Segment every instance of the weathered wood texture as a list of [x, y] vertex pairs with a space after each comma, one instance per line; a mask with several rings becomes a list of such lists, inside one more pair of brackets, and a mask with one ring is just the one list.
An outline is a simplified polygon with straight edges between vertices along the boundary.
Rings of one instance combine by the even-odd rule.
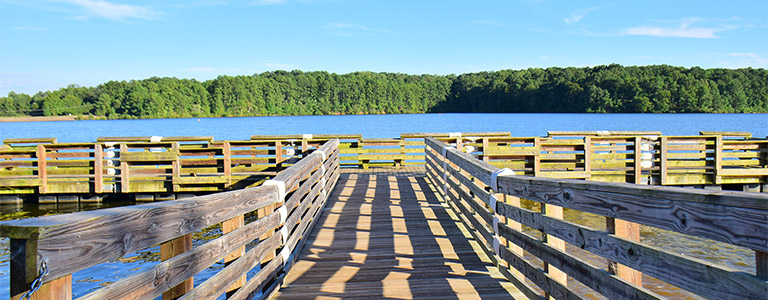
[[[327, 197], [329, 189], [334, 186], [339, 174], [339, 140], [330, 140], [274, 178], [286, 184], [288, 194], [281, 198], [276, 186], [264, 186], [185, 199], [125, 207], [3, 222], [0, 223], [0, 235], [12, 238], [12, 252], [16, 253], [11, 276], [15, 294], [23, 292], [35, 278], [39, 258], [49, 259], [49, 273], [42, 282], [52, 282], [93, 265], [162, 243], [161, 252], [163, 262], [149, 269], [111, 284], [86, 296], [86, 299], [122, 298], [153, 299], [162, 294], [164, 299], [174, 299], [180, 297], [187, 299], [216, 298], [224, 292], [235, 298], [254, 293], [249, 287], [260, 286], [267, 282], [277, 282], [290, 267], [290, 260], [284, 260], [299, 248]], [[280, 265], [273, 273], [258, 277], [265, 282], [243, 282], [244, 274], [274, 251], [282, 252]], [[223, 236], [195, 248], [191, 247], [191, 234], [202, 229], [224, 221]], [[224, 258], [230, 263], [217, 275], [197, 287], [192, 287], [192, 276]], [[243, 214], [277, 205], [285, 205], [288, 209], [279, 209], [248, 224], [243, 224]], [[248, 252], [243, 251], [245, 244], [257, 240], [267, 232], [278, 232]]]
[[[758, 253], [764, 252], [768, 241], [768, 225], [765, 221], [768, 210], [768, 198], [765, 194], [657, 187], [628, 184], [517, 176], [499, 176], [498, 181], [499, 192], [539, 202], [544, 206], [554, 205], [623, 220], [621, 226], [634, 226], [629, 221], [751, 248]], [[447, 182], [449, 189], [444, 193], [450, 199], [466, 203], [474, 200], [492, 207], [497, 214], [588, 251], [705, 297], [745, 299], [764, 297], [768, 291], [768, 283], [754, 275], [734, 271], [725, 267], [676, 254], [637, 242], [638, 238], [627, 233], [614, 234], [577, 225], [506, 203], [490, 201], [490, 193], [481, 190], [491, 184], [491, 174], [498, 168], [429, 137], [425, 142], [431, 150], [427, 151], [427, 173], [440, 190]], [[605, 271], [587, 265], [558, 247], [552, 247], [516, 229], [500, 224], [501, 236], [547, 263], [561, 269], [590, 288], [611, 298], [653, 298], [658, 297], [629, 281], [619, 281]], [[546, 292], [552, 289], [550, 283], [529, 268], [505, 247], [501, 247], [499, 255], [526, 276]], [[468, 207], [457, 206], [469, 215], [491, 213], [472, 204]], [[492, 215], [467, 220], [481, 233], [479, 222], [491, 219]], [[475, 186], [475, 181], [483, 182], [480, 186]]]
[[477, 242], [466, 238], [470, 230], [457, 222], [458, 218], [438, 202], [423, 176], [381, 176], [366, 174], [346, 173], [340, 180], [314, 230], [290, 272], [285, 277], [285, 282], [274, 299], [343, 298], [359, 297], [388, 299], [457, 298], [509, 299], [521, 296], [510, 283], [506, 282], [485, 254], [477, 251]]

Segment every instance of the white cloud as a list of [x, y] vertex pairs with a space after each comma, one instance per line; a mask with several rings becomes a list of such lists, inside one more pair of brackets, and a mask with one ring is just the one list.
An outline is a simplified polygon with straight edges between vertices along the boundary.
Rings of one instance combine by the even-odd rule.
[[588, 14], [592, 11], [598, 8], [599, 7], [590, 7], [592, 8], [580, 9], [579, 9], [574, 12], [568, 17], [564, 19], [565, 23], [570, 24], [579, 22], [582, 19]]
[[124, 21], [128, 19], [151, 19], [160, 13], [149, 7], [123, 4], [116, 4], [101, 0], [59, 0], [58, 2], [68, 3], [76, 6], [84, 10], [86, 14], [85, 18], [90, 17], [96, 17], [119, 21]]
[[737, 28], [737, 26], [720, 24], [716, 27], [700, 27], [692, 26], [693, 24], [704, 20], [700, 18], [685, 18], [678, 21], [678, 27], [643, 26], [633, 27], [625, 30], [622, 34], [629, 35], [638, 35], [660, 37], [673, 37], [696, 38], [718, 38], [715, 33]]

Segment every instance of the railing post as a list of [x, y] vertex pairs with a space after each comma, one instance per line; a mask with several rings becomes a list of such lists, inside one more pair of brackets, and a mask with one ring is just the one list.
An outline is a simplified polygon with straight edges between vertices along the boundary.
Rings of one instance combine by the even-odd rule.
[[540, 175], [541, 167], [541, 141], [540, 137], [535, 137], [534, 140], [534, 148], [537, 149], [536, 153], [534, 157], [533, 172], [533, 176], [538, 176], [539, 173]]
[[482, 149], [483, 156], [483, 160], [484, 162], [489, 163], [490, 161], [490, 157], [487, 155], [489, 146], [489, 138], [487, 137], [483, 137], [482, 139], [482, 143], [483, 151]]
[[[519, 197], [511, 196], [504, 194], [504, 202], [511, 206], [521, 208], [521, 200]], [[520, 257], [524, 257], [524, 252], [522, 248], [516, 244], [507, 242], [509, 250]], [[522, 224], [513, 220], [509, 219], [505, 217], [506, 223], [510, 228], [519, 232], [523, 232], [522, 228]], [[519, 279], [525, 278], [522, 272], [514, 268], [510, 268], [510, 272]]]
[[[192, 249], [192, 234], [188, 234], [160, 244], [161, 246], [161, 262], [169, 259], [184, 252]], [[193, 277], [190, 277], [176, 286], [163, 293], [163, 300], [175, 299], [185, 294], [185, 293], [193, 289]]]
[[[231, 160], [231, 146], [229, 141], [225, 141], [223, 144], [223, 148], [222, 152], [223, 156], [223, 167], [224, 175], [228, 181], [225, 186], [225, 190], [227, 190], [231, 187], [232, 183]], [[174, 144], [177, 145], [177, 143]]]
[[713, 159], [714, 161], [714, 184], [718, 185], [722, 184], [722, 175], [721, 177], [722, 164], [723, 140], [721, 135], [717, 135], [715, 140], [714, 155]]
[[661, 185], [666, 185], [667, 181], [668, 162], [667, 161], [667, 137], [663, 136], [660, 139], [659, 157], [660, 159], [660, 181]]
[[633, 151], [633, 180], [635, 184], [642, 184], [642, 138], [639, 136], [635, 136], [633, 142], [634, 146]]
[[[640, 242], [639, 224], [618, 219], [607, 217], [606, 220], [606, 231], [619, 237], [636, 242]], [[616, 275], [625, 280], [638, 286], [642, 286], [642, 273], [626, 266], [609, 260], [608, 267], [609, 272]]]
[[587, 177], [591, 179], [591, 167], [592, 149], [591, 144], [592, 146], [591, 137], [589, 136], [585, 136], [584, 139], [584, 170]]
[[39, 194], [43, 194], [47, 193], [47, 163], [46, 150], [44, 144], [38, 144], [37, 147], [36, 157], [37, 155], [38, 175], [40, 181]]
[[94, 193], [99, 194], [103, 193], [103, 149], [101, 143], [94, 143], [94, 166], [93, 170], [94, 176]]
[[278, 140], [276, 140], [274, 145], [275, 149], [275, 170], [278, 174], [282, 169], [282, 150], [283, 152], [282, 145], [282, 141]]
[[[182, 180], [180, 178], [181, 174], [181, 170], [180, 155], [178, 155], [172, 162], [172, 188], [173, 192], [178, 192], [181, 190], [179, 182]], [[173, 145], [173, 150], [177, 150], [175, 151], [178, 152], [178, 144], [176, 141]]]
[[[226, 234], [240, 227], [244, 226], [244, 215], [240, 215], [240, 216], [227, 220], [222, 223], [222, 233]], [[246, 283], [246, 276], [244, 273], [243, 276], [239, 278], [226, 289], [226, 294], [227, 298], [231, 297], [236, 291]], [[224, 259], [225, 265], [229, 265], [233, 261], [245, 254], [245, 247], [240, 247], [227, 255]]]
[[[40, 274], [41, 266], [42, 262], [37, 254], [37, 249], [38, 241], [27, 239], [11, 239], [10, 244], [10, 292], [12, 300], [21, 299], [24, 295], [29, 290], [32, 283]], [[72, 299], [71, 285], [72, 275], [68, 275], [41, 285], [39, 289], [33, 293], [30, 299], [41, 300]]]
[[[127, 161], [120, 159], [120, 163], [121, 193], [129, 193], [129, 166]], [[120, 151], [121, 157], [128, 152], [128, 148], [126, 144], [122, 143], [120, 146]]]
[[[554, 279], [562, 284], [563, 286], [567, 286], [567, 274], [560, 270], [549, 265], [548, 263], [544, 262], [544, 268], [547, 273]], [[550, 217], [557, 219], [563, 219], [563, 207], [542, 203], [541, 207], [542, 213]], [[545, 233], [543, 236], [544, 242], [553, 248], [561, 251], [566, 252], [565, 246], [565, 242], [560, 239]], [[551, 298], [551, 296], [546, 294], [547, 298]]]

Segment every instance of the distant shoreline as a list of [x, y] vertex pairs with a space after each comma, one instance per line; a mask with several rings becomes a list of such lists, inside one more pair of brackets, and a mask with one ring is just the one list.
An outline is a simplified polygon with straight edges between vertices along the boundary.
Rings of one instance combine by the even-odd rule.
[[27, 116], [23, 117], [0, 117], [0, 122], [26, 122], [47, 121], [73, 121], [77, 120], [77, 116], [42, 116], [36, 117]]

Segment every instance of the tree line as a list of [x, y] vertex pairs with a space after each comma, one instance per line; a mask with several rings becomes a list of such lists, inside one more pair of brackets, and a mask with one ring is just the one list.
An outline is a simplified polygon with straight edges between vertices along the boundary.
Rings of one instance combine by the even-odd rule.
[[222, 76], [202, 82], [192, 79], [163, 78], [155, 77], [143, 80], [111, 81], [92, 87], [69, 86], [58, 90], [39, 92], [34, 95], [10, 92], [7, 97], [0, 97], [0, 116], [59, 115], [90, 115], [115, 119], [124, 118], [167, 118], [235, 116], [422, 113], [433, 112], [520, 112], [673, 113], [741, 113], [768, 112], [768, 72], [764, 69], [717, 69], [687, 68], [664, 65], [644, 66], [624, 66], [613, 64], [586, 68], [535, 68], [450, 75], [411, 75], [396, 73], [358, 72], [340, 75], [326, 72], [274, 71], [248, 76]]

